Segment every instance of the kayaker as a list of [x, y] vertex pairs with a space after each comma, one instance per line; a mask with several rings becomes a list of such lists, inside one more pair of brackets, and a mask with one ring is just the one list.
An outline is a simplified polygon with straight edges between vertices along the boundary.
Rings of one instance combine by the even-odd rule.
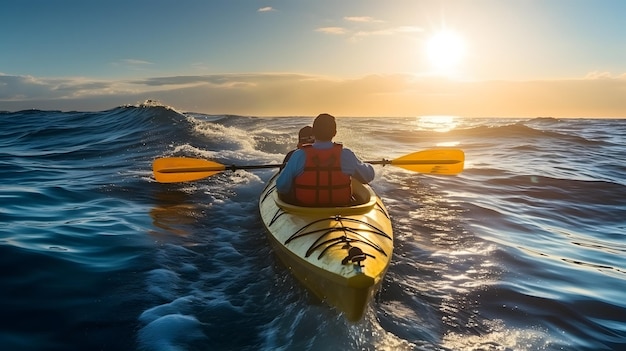
[[311, 126], [305, 126], [299, 130], [298, 138], [298, 142], [296, 148], [288, 152], [285, 157], [282, 163], [283, 165], [280, 169], [284, 168], [284, 167], [292, 155], [296, 150], [302, 148], [302, 146], [308, 144], [312, 144], [315, 140], [313, 134], [313, 130]]
[[312, 130], [316, 141], [311, 145], [307, 145], [295, 151], [280, 174], [276, 181], [277, 189], [282, 199], [304, 206], [340, 206], [349, 205], [352, 197], [351, 190], [351, 181], [352, 177], [363, 183], [369, 183], [374, 179], [375, 173], [372, 165], [360, 161], [352, 151], [332, 141], [336, 134], [336, 120], [332, 115], [324, 113], [317, 116], [313, 123]]

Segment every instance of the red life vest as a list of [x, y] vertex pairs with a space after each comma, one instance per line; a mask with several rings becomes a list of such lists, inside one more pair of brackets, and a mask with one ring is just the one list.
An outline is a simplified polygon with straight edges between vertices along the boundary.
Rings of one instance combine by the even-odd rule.
[[341, 171], [341, 160], [342, 144], [334, 144], [332, 148], [326, 149], [318, 149], [308, 145], [302, 148], [306, 155], [306, 159], [303, 172], [295, 178], [293, 187], [295, 199], [300, 205], [307, 206], [323, 207], [336, 206], [344, 206], [350, 204], [351, 194], [351, 177]]

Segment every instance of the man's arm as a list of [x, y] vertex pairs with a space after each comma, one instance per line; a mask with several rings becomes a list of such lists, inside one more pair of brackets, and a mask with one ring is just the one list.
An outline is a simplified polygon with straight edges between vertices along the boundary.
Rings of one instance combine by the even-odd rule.
[[361, 162], [351, 150], [344, 148], [342, 151], [342, 157], [341, 162], [342, 172], [349, 174], [357, 180], [362, 183], [368, 183], [374, 180], [375, 174], [374, 167], [370, 164]]
[[286, 194], [290, 193], [292, 186], [293, 180], [296, 176], [300, 174], [304, 168], [304, 151], [299, 149], [294, 151], [284, 168], [279, 175], [276, 182], [277, 191], [281, 194]]

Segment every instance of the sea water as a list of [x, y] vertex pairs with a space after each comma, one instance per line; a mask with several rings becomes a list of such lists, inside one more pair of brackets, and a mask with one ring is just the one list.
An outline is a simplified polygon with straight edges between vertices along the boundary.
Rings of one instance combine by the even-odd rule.
[[196, 182], [165, 184], [155, 182], [150, 167], [154, 158], [180, 156], [208, 159], [228, 165], [257, 165], [278, 163], [295, 144], [298, 128], [313, 122], [313, 117], [270, 118], [182, 113], [165, 106], [142, 104], [97, 112], [25, 111], [0, 113], [0, 312], [0, 344], [3, 350], [622, 350], [626, 345], [626, 120], [602, 119], [414, 117], [338, 118], [338, 140], [365, 160], [393, 159], [418, 150], [450, 146], [466, 151], [465, 171], [456, 177], [419, 174], [391, 166], [376, 166], [377, 177], [371, 184], [387, 205], [395, 231], [395, 249], [390, 267], [380, 290], [360, 323], [348, 323], [339, 312], [317, 300], [296, 281], [272, 253], [257, 210], [258, 195], [275, 170], [228, 171]]

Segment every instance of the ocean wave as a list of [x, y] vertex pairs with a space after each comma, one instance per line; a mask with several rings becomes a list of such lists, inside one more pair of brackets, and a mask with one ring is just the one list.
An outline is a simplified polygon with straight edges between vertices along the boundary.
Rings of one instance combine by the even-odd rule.
[[626, 312], [621, 287], [626, 279], [623, 267], [626, 169], [621, 161], [625, 131], [621, 122], [553, 119], [498, 119], [338, 118], [338, 140], [368, 159], [393, 158], [410, 152], [447, 145], [464, 149], [466, 156], [464, 173], [454, 177], [419, 174], [394, 167], [377, 167], [373, 186], [384, 200], [392, 218], [396, 240], [393, 261], [380, 291], [361, 324], [349, 324], [338, 312], [314, 299], [275, 258], [256, 213], [259, 192], [275, 170], [227, 171], [195, 182], [164, 184], [155, 182], [150, 166], [155, 158], [173, 156], [197, 157], [223, 163], [249, 165], [278, 162], [295, 145], [298, 128], [313, 121], [312, 117], [266, 118], [181, 112], [154, 101], [97, 112], [25, 111], [0, 113], [4, 125], [0, 133], [0, 267], [6, 272], [0, 297], [5, 318], [0, 324], [0, 340], [7, 348], [68, 349], [205, 349], [208, 342], [214, 348], [251, 350], [336, 348], [341, 349], [461, 350], [487, 349], [544, 350], [621, 349], [626, 333], [618, 318]]
[[452, 131], [454, 135], [460, 137], [478, 137], [488, 139], [502, 140], [513, 139], [522, 139], [530, 143], [537, 139], [546, 142], [552, 140], [586, 145], [598, 143], [597, 141], [587, 139], [581, 136], [571, 134], [564, 132], [540, 129], [527, 125], [527, 122], [519, 122], [502, 126], [481, 126], [465, 129]]

